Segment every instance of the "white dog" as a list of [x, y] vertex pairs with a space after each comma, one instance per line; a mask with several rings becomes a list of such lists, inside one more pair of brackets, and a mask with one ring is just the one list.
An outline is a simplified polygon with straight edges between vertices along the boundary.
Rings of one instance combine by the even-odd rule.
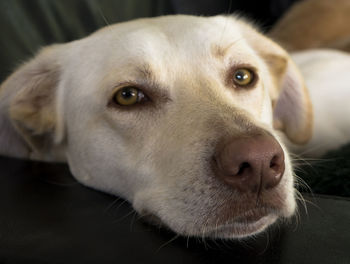
[[[340, 144], [350, 139], [349, 122], [343, 125], [341, 115], [350, 116], [350, 109], [340, 110], [338, 101], [331, 110], [326, 108], [326, 99], [336, 100], [335, 94], [340, 93], [344, 100], [350, 97], [350, 89], [345, 89], [347, 76], [339, 76], [350, 63], [350, 58], [345, 54], [324, 52], [299, 54], [295, 57], [301, 66], [311, 90], [315, 105], [315, 125], [309, 95], [298, 69], [285, 51], [241, 19], [219, 16], [206, 18], [180, 15], [137, 20], [106, 27], [86, 38], [66, 44], [54, 45], [44, 49], [32, 60], [22, 66], [2, 84], [0, 92], [0, 153], [4, 155], [51, 161], [67, 161], [74, 177], [82, 184], [126, 198], [141, 215], [148, 215], [181, 235], [229, 238], [242, 237], [260, 232], [278, 219], [291, 216], [296, 208], [291, 160], [283, 142], [287, 142], [302, 151], [297, 145], [310, 143], [317, 153]], [[335, 70], [329, 70], [324, 67], [324, 62], [336, 61]], [[329, 136], [334, 137], [332, 145], [327, 145]], [[324, 144], [321, 150], [315, 148], [320, 141]]]

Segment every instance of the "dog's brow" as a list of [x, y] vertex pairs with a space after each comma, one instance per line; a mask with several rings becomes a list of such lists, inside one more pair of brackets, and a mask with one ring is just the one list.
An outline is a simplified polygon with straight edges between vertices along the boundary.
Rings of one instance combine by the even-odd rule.
[[143, 78], [147, 80], [153, 80], [154, 78], [154, 77], [153, 73], [149, 64], [144, 64], [139, 66], [138, 66], [136, 70], [137, 70], [138, 74], [141, 78]]
[[211, 49], [213, 56], [219, 59], [223, 59], [227, 53], [229, 49], [237, 43], [240, 39], [238, 39], [232, 42], [227, 45], [223, 46], [221, 46], [217, 44], [213, 44], [211, 47]]
[[156, 75], [152, 69], [151, 65], [147, 63], [143, 63], [145, 64], [141, 64], [136, 67], [136, 72], [138, 81], [136, 82], [139, 83], [148, 93], [148, 94], [154, 98], [158, 98], [158, 101], [169, 101], [170, 99], [169, 95], [167, 91], [161, 88], [161, 84], [160, 86], [157, 81]]

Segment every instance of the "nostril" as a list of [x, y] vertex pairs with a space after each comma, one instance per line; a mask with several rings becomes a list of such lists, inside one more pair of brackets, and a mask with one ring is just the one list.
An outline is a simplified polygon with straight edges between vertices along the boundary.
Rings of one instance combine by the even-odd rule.
[[239, 176], [243, 175], [245, 171], [251, 167], [251, 166], [248, 162], [244, 162], [239, 165], [239, 169], [237, 173], [238, 177]]
[[270, 162], [270, 168], [276, 171], [278, 171], [280, 167], [280, 157], [279, 159], [278, 155], [277, 155], [273, 156], [273, 157]]
[[265, 171], [263, 179], [265, 189], [270, 189], [278, 185], [281, 179], [284, 172], [284, 156], [283, 151], [279, 153], [275, 154], [270, 161], [269, 166], [269, 170]]

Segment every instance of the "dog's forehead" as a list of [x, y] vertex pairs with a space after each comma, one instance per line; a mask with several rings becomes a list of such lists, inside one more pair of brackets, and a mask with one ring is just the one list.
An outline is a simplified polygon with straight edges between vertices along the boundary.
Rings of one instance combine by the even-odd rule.
[[143, 77], [145, 72], [153, 72], [157, 77], [157, 81], [161, 84], [178, 81], [179, 76], [185, 75], [201, 78], [210, 75], [219, 70], [226, 70], [233, 64], [249, 64], [259, 69], [260, 60], [243, 35], [240, 21], [233, 17], [218, 16], [214, 17], [199, 17], [179, 15], [142, 19], [109, 26], [97, 32], [87, 39], [86, 46], [80, 50], [84, 52], [81, 57], [89, 57], [92, 61], [89, 65], [89, 70], [96, 66], [95, 72], [100, 71], [100, 76], [106, 76], [111, 77], [111, 85], [118, 82], [120, 75], [125, 81]]
[[169, 58], [174, 63], [177, 61], [182, 64], [184, 60], [189, 60], [189, 55], [192, 61], [201, 60], [205, 57], [213, 56], [219, 58], [223, 58], [230, 49], [234, 48], [235, 55], [239, 61], [244, 56], [245, 61], [254, 60], [255, 55], [243, 36], [239, 23], [234, 17], [226, 17], [222, 16], [210, 17], [197, 17], [180, 15], [182, 16], [171, 16], [143, 19], [117, 24], [97, 32], [96, 36], [104, 46], [103, 49], [110, 49], [109, 58], [120, 63], [131, 63], [140, 64], [141, 60], [164, 64], [165, 60], [169, 65]]
[[[69, 86], [75, 87], [80, 86], [85, 87], [74, 92], [81, 95], [100, 94], [101, 102], [105, 96], [109, 96], [116, 88], [126, 84], [136, 84], [156, 92], [160, 89], [166, 92], [170, 98], [179, 100], [184, 103], [191, 98], [209, 98], [218, 96], [229, 100], [228, 94], [232, 91], [224, 88], [226, 76], [235, 65], [250, 65], [260, 73], [262, 61], [254, 50], [249, 44], [242, 31], [245, 30], [240, 21], [233, 17], [220, 17], [169, 16], [126, 22], [107, 27], [95, 33], [89, 37], [72, 45], [71, 56], [67, 56], [69, 63], [65, 71], [69, 77]], [[255, 102], [261, 97], [259, 88], [245, 98], [237, 98], [247, 109], [251, 104], [260, 105]], [[257, 98], [254, 102], [248, 98]], [[97, 89], [104, 92], [96, 93]], [[67, 93], [74, 93], [69, 90]]]
[[142, 44], [142, 41], [148, 41], [149, 37], [153, 41], [157, 41], [153, 38], [156, 37], [161, 44], [164, 44], [164, 40], [175, 45], [173, 46], [179, 45], [190, 44], [188, 43], [196, 44], [196, 42], [205, 40], [203, 44], [214, 41], [224, 41], [228, 35], [229, 39], [233, 35], [240, 35], [239, 23], [236, 18], [232, 17], [217, 16], [213, 17], [200, 17], [181, 15], [174, 16], [169, 16], [150, 18], [140, 19], [113, 25], [97, 32], [97, 34], [102, 34], [113, 35], [114, 39], [118, 41], [129, 41], [138, 39], [139, 41], [131, 43], [127, 43], [136, 47]]

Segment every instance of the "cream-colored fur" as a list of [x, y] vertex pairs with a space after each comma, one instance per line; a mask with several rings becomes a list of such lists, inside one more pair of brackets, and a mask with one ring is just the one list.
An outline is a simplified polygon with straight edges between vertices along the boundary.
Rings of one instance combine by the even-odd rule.
[[[2, 84], [0, 92], [0, 123], [4, 124], [0, 129], [0, 154], [34, 159], [67, 161], [74, 177], [84, 185], [123, 197], [129, 201], [140, 214], [152, 216], [181, 235], [230, 238], [246, 236], [260, 232], [279, 218], [291, 216], [295, 209], [295, 194], [293, 188], [293, 173], [290, 159], [281, 137], [293, 145], [304, 144], [312, 137], [313, 118], [311, 103], [301, 75], [292, 60], [282, 48], [256, 31], [249, 23], [234, 17], [222, 17], [167, 16], [158, 18], [144, 19], [109, 26], [84, 39], [43, 49], [35, 58], [21, 67]], [[259, 195], [242, 194], [222, 182], [213, 175], [210, 164], [216, 145], [223, 139], [247, 135], [254, 129], [265, 130], [276, 138], [285, 151], [285, 172], [278, 186]], [[124, 108], [110, 103], [116, 89], [126, 85], [135, 85], [142, 88], [152, 101], [147, 105]], [[232, 83], [230, 74], [235, 67], [248, 67], [255, 70], [258, 80], [252, 88], [235, 87]], [[241, 221], [259, 207], [266, 213], [257, 221]], [[310, 84], [317, 87], [315, 78]]]

